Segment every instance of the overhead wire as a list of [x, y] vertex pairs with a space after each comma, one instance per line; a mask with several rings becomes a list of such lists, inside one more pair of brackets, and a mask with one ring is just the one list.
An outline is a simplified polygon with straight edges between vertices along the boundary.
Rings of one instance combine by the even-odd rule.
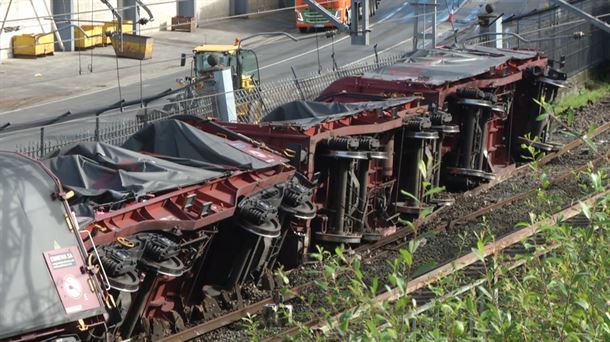
[[[213, 18], [209, 18], [198, 20], [197, 23], [202, 23], [222, 21], [238, 18], [245, 18], [249, 16], [256, 15], [281, 12], [289, 10], [293, 10], [300, 6], [294, 5], [296, 6], [290, 6], [274, 9], [251, 12], [242, 14], [237, 14]], [[54, 17], [69, 16], [76, 14], [76, 12], [66, 12], [45, 16], [11, 19], [7, 19], [6, 23], [13, 22], [36, 20], [40, 18], [50, 20], [54, 18]], [[193, 0], [171, 0], [161, 2], [146, 4], [147, 7], [152, 7], [162, 5], [173, 4]], [[84, 11], [80, 13], [82, 14], [109, 12], [107, 8], [103, 8], [89, 11]], [[118, 11], [137, 8], [141, 6], [137, 5], [114, 7]], [[325, 4], [332, 3], [337, 0], [327, 0], [318, 3], [323, 5]], [[23, 26], [27, 28], [32, 26]]]
[[[203, 25], [239, 18], [244, 18], [255, 15], [261, 15], [289, 10], [297, 8], [299, 6], [291, 6], [289, 7], [252, 12], [242, 14], [213, 18], [202, 19], [195, 22], [199, 25]], [[183, 24], [169, 25], [160, 24], [160, 25], [153, 27], [139, 28], [139, 32], [161, 31], [175, 27]], [[76, 20], [78, 22], [80, 27], [80, 17], [84, 14], [96, 12], [108, 12], [108, 9], [88, 11], [81, 12], [77, 11], [78, 16]], [[150, 4], [147, 5], [148, 7], [158, 5], [168, 4], [192, 0], [172, 0], [174, 1], [169, 1]], [[42, 18], [53, 20], [54, 17], [59, 17], [63, 15], [72, 15], [76, 13], [70, 12], [68, 13], [60, 14], [56, 14], [52, 16], [43, 16]], [[80, 40], [88, 39], [88, 37], [81, 38], [73, 38], [61, 40], [62, 43], [68, 43]], [[132, 6], [117, 7], [116, 10], [121, 10], [139, 7], [136, 5]], [[17, 21], [33, 20], [37, 17], [32, 17], [30, 18], [14, 19], [11, 21]], [[24, 45], [18, 47], [29, 47], [43, 44], [41, 43], [36, 43], [33, 45]], [[31, 25], [27, 26], [20, 26], [20, 28], [25, 28], [36, 27], [39, 25]], [[9, 50], [15, 47], [10, 47], [0, 48], [0, 50]], [[332, 2], [334, 0], [328, 0], [324, 2], [320, 2], [320, 4], [324, 4]], [[12, 20], [8, 19], [7, 22]], [[77, 8], [78, 6], [78, 0], [77, 2]]]
[[[553, 26], [549, 26], [519, 33], [521, 35], [526, 35], [542, 31], [573, 24], [578, 23], [584, 22], [584, 20], [573, 20], [575, 21], [568, 22]], [[161, 60], [157, 60], [146, 63], [144, 66], [150, 66], [164, 63], [174, 61], [179, 61], [182, 57], [174, 57]], [[131, 69], [132, 68], [140, 67], [139, 63], [134, 65], [126, 66], [119, 67], [119, 70]], [[115, 71], [118, 69], [114, 68], [109, 68], [105, 69], [97, 70], [96, 73], [101, 73]], [[387, 49], [379, 53], [381, 54], [386, 54], [400, 48], [396, 47], [392, 49]], [[18, 86], [27, 86], [27, 85], [39, 83], [40, 82], [32, 82], [30, 83], [21, 84]], [[255, 48], [260, 48], [272, 44], [272, 43], [259, 45]], [[605, 13], [607, 14], [600, 15], [599, 18], [610, 16], [610, 13]], [[482, 42], [480, 43], [486, 43], [495, 41], [500, 39], [490, 40]], [[312, 36], [307, 39], [313, 39], [314, 37]]]
[[[71, 120], [62, 121], [57, 120], [81, 115], [85, 112], [73, 113], [66, 113], [59, 115], [55, 118], [47, 120], [53, 122], [45, 125], [46, 128], [59, 126], [65, 124], [73, 124], [85, 122], [94, 119], [97, 117], [105, 119], [112, 123], [119, 114], [121, 119], [130, 114], [136, 114], [140, 113], [141, 109], [136, 107], [141, 103], [141, 98], [136, 101], [131, 101], [130, 107], [135, 108], [128, 108], [122, 105], [123, 100], [116, 102], [120, 105], [113, 105], [108, 107], [114, 110], [120, 109], [120, 112], [115, 112], [102, 115], [106, 111], [102, 111], [95, 115], [93, 114]], [[233, 90], [211, 94], [200, 95], [185, 99], [178, 102], [173, 102], [169, 104], [179, 105], [209, 98], [214, 98], [219, 95], [238, 93], [238, 88]], [[23, 134], [27, 132], [34, 132], [40, 128], [40, 126], [32, 127], [4, 132], [0, 129], [0, 140], [18, 134]], [[303, 75], [297, 78], [297, 82], [302, 82], [320, 76], [315, 73], [307, 75]], [[161, 109], [169, 103], [160, 103], [146, 106], [146, 110]], [[363, 62], [362, 65], [356, 65], [346, 69], [342, 69], [343, 71], [353, 69], [357, 69], [369, 64]], [[296, 79], [292, 78], [290, 79], [280, 80], [277, 82], [288, 82], [292, 83]], [[157, 99], [148, 101], [148, 104], [169, 96], [165, 95]], [[182, 89], [174, 89], [173, 93], [179, 92]], [[87, 112], [94, 112], [95, 110], [84, 111]], [[29, 125], [32, 123], [27, 123], [24, 125]], [[25, 124], [16, 124], [20, 126]]]
[[[578, 19], [572, 21], [540, 28], [529, 31], [518, 33], [521, 35], [526, 35], [565, 26], [575, 24], [585, 23], [586, 21], [582, 19]], [[144, 67], [152, 65], [162, 64], [167, 62], [178, 61], [182, 58], [178, 56], [161, 60], [155, 60], [144, 64]], [[128, 66], [120, 66], [118, 70], [122, 70], [140, 67], [139, 63]], [[105, 69], [97, 70], [96, 73], [112, 72], [117, 71], [116, 67]], [[382, 25], [394, 21], [394, 19], [389, 19], [382, 22], [375, 22], [374, 25]], [[595, 17], [601, 19], [610, 16], [610, 13], [606, 13]], [[29, 83], [21, 84], [18, 86], [25, 86], [40, 83], [38, 82], [33, 82]], [[257, 48], [261, 48], [272, 44], [276, 42], [270, 42], [272, 43], [263, 44], [256, 47]], [[419, 15], [411, 16], [409, 18], [423, 17], [424, 13]], [[302, 40], [316, 38], [313, 36], [309, 36], [301, 39]], [[498, 39], [493, 40], [486, 40], [485, 43], [497, 41]], [[405, 19], [405, 17], [400, 17], [402, 18], [396, 19], [401, 21]], [[387, 53], [393, 49], [387, 50], [381, 53]], [[72, 40], [64, 40], [64, 42], [68, 42]]]
[[[215, 22], [228, 20], [236, 18], [245, 17], [283, 11], [287, 9], [293, 9], [298, 6], [290, 6], [292, 7], [278, 9], [268, 10], [237, 15], [233, 15], [224, 17], [220, 17], [211, 19], [204, 19], [197, 21], [198, 24], [213, 23]], [[379, 25], [401, 21], [420, 17], [424, 17], [426, 15], [425, 13], [420, 15], [408, 15], [394, 20], [394, 19], [385, 20], [381, 22], [375, 22], [374, 25]], [[157, 31], [164, 31], [160, 28], [170, 28], [174, 26], [183, 25], [181, 24], [174, 25], [160, 25], [157, 27], [140, 28], [140, 32]], [[62, 40], [62, 42], [66, 43], [79, 40], [78, 39], [72, 38]], [[4, 48], [0, 48], [0, 50], [8, 50], [14, 47], [6, 47]], [[25, 45], [19, 47], [30, 47], [33, 45]], [[321, 4], [333, 1], [329, 0]], [[188, 1], [186, 0], [174, 0], [177, 1]], [[83, 37], [82, 39], [87, 39], [87, 37]]]
[[[522, 32], [519, 34], [524, 35], [525, 35], [534, 33], [546, 30], [555, 28], [559, 26], [565, 26], [571, 24], [573, 24], [579, 21], [575, 21], [568, 23], [564, 23], [560, 25], [555, 25], [536, 29], [528, 31]], [[219, 95], [217, 94], [207, 94], [209, 95], [205, 95], [189, 99], [191, 101], [211, 96]], [[159, 105], [148, 107], [149, 108], [161, 107], [164, 104], [159, 104]], [[610, 16], [610, 13], [609, 13], [599, 16], [600, 17]], [[309, 77], [310, 76], [306, 76], [305, 78]]]
[[[114, 67], [100, 70], [96, 70], [96, 74], [107, 72], [117, 72], [120, 70], [135, 68], [140, 67], [140, 63], [128, 66], [122, 66], [118, 67], [118, 70]], [[168, 62], [174, 61], [178, 61], [182, 58], [179, 56], [174, 57], [161, 60], [157, 60], [149, 62], [144, 64], [145, 67], [158, 64], [162, 64]], [[272, 42], [267, 44], [261, 44], [253, 49], [257, 49], [276, 43]], [[21, 84], [18, 86], [25, 86], [40, 83], [38, 82], [33, 82], [29, 83]], [[310, 35], [299, 40], [313, 39], [317, 37]], [[412, 16], [413, 18], [425, 15], [423, 14], [416, 16]], [[375, 22], [374, 25], [378, 25], [382, 22]]]
[[[178, 61], [182, 58], [178, 56], [161, 60], [156, 60], [143, 64], [146, 66], [165, 63], [165, 62]], [[135, 64], [128, 66], [122, 66], [118, 68], [121, 70], [135, 68], [140, 66]], [[112, 72], [116, 71], [116, 68], [110, 68], [106, 69], [97, 70], [96, 73], [108, 72], [112, 71]], [[308, 35], [310, 36], [300, 38], [299, 40], [305, 40], [317, 38], [313, 35]], [[253, 49], [257, 49], [276, 43], [274, 42], [270, 42], [272, 43], [262, 44]], [[384, 22], [375, 22], [374, 25], [379, 25]], [[411, 16], [411, 18], [415, 18], [423, 15], [423, 14], [416, 16]], [[69, 42], [71, 40], [64, 40], [65, 42]], [[37, 82], [33, 82], [29, 84], [39, 83]], [[29, 85], [27, 84], [23, 84], [19, 86]]]
[[[565, 26], [569, 26], [573, 25], [574, 28], [579, 25], [586, 24], [586, 20], [582, 19], [572, 21], [544, 27], [528, 31], [522, 32], [514, 32], [520, 35], [528, 35], [552, 29], [560, 28]], [[476, 44], [492, 43], [503, 39], [501, 38], [497, 38], [495, 39], [491, 39], [482, 41]], [[602, 19], [606, 17], [610, 17], [610, 13], [606, 13], [595, 17], [599, 19]], [[600, 30], [598, 28], [592, 27], [589, 33]], [[520, 42], [526, 44], [537, 43], [535, 42]], [[569, 31], [571, 29], [567, 29], [560, 32]], [[550, 40], [553, 37], [549, 37]]]

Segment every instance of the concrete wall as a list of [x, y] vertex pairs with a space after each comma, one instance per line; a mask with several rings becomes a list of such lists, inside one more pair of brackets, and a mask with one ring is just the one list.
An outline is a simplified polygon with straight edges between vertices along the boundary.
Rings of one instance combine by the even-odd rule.
[[[113, 20], [113, 16], [110, 10], [101, 2], [97, 0], [73, 0], [72, 5], [72, 10], [73, 14], [72, 19], [76, 25], [80, 22], [82, 24], [88, 24], [92, 22], [101, 21], [109, 21]], [[116, 9], [117, 5], [117, 0], [111, 0], [109, 4], [113, 5]], [[62, 1], [60, 0], [54, 0], [57, 1]]]
[[[153, 12], [154, 16], [154, 21], [146, 25], [141, 27], [143, 36], [148, 33], [163, 30], [171, 29], [171, 18], [178, 14], [177, 9], [177, 4], [173, 3], [167, 3], [158, 5], [150, 6], [150, 8]], [[156, 2], [168, 2], [166, 1], [160, 1], [156, 0]], [[144, 14], [142, 10], [140, 16]]]
[[[45, 16], [50, 15], [45, 6], [45, 1], [50, 10], [50, 0], [32, 0], [32, 2], [28, 0], [21, 0], [19, 1], [12, 1], [10, 8], [8, 7], [9, 1], [0, 1], [0, 24], [8, 12], [7, 21], [4, 25], [5, 30], [9, 30], [18, 26], [20, 30], [10, 32], [0, 31], [0, 61], [4, 61], [8, 56], [12, 56], [11, 45], [12, 36], [27, 33], [40, 33], [52, 31], [50, 22], [42, 19], [26, 19], [38, 16]], [[32, 3], [37, 4], [34, 8]]]
[[221, 17], [225, 17], [231, 14], [232, 1], [228, 0], [197, 0], [198, 16], [199, 20], [204, 20]]
[[[153, 13], [154, 21], [142, 26], [142, 34], [146, 34], [146, 32], [153, 32], [167, 29], [171, 24], [171, 18], [177, 14], [177, 4], [166, 0], [144, 0], [143, 2], [148, 5]], [[81, 15], [76, 14], [72, 16], [74, 21], [80, 20], [81, 23], [100, 21], [109, 21], [114, 19], [113, 15], [106, 5], [98, 0], [73, 0], [73, 12], [81, 12]], [[120, 11], [123, 16], [130, 12], [135, 13], [135, 1], [131, 0], [110, 0], [110, 4], [116, 8], [131, 7], [123, 11]], [[147, 16], [146, 12], [141, 9], [138, 17], [136, 14], [137, 19]]]
[[279, 8], [280, 6], [281, 0], [248, 0], [248, 12], [251, 13], [255, 12], [262, 11]]

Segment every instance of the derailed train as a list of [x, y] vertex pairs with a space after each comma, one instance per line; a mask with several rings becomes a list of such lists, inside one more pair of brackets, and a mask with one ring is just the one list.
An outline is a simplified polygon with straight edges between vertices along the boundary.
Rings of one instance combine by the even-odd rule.
[[10, 340], [131, 338], [145, 336], [154, 339], [180, 329], [183, 325], [213, 316], [216, 309], [240, 303], [240, 291], [229, 291], [247, 283], [272, 285], [271, 270], [279, 264], [290, 267], [300, 264], [315, 244], [354, 244], [373, 241], [398, 230], [398, 217], [416, 217], [421, 209], [450, 202], [430, 189], [442, 186], [458, 189], [473, 187], [511, 169], [521, 159], [519, 145], [526, 141], [547, 149], [554, 147], [544, 141], [548, 122], [541, 119], [542, 108], [533, 100], [552, 100], [566, 75], [548, 67], [548, 60], [537, 52], [478, 48], [442, 48], [415, 52], [398, 63], [364, 75], [344, 78], [330, 85], [316, 101], [289, 103], [273, 111], [257, 124], [224, 123], [185, 116], [149, 124], [119, 147], [95, 142], [69, 146], [40, 162], [12, 153], [0, 153], [2, 180], [0, 300], [0, 338]]

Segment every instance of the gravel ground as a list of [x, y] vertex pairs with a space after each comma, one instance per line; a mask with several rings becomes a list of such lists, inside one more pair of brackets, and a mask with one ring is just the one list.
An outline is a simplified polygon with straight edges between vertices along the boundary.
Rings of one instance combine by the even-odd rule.
[[[577, 176], [568, 178], [562, 182], [547, 189], [545, 199], [534, 195], [524, 200], [518, 201], [500, 208], [484, 216], [464, 224], [455, 226], [451, 229], [446, 229], [448, 223], [469, 213], [522, 192], [540, 187], [542, 171], [552, 178], [565, 173], [598, 157], [600, 152], [605, 154], [610, 148], [610, 133], [604, 133], [595, 138], [594, 142], [598, 145], [597, 153], [591, 150], [589, 146], [584, 145], [552, 161], [538, 170], [515, 176], [484, 191], [475, 195], [467, 194], [455, 194], [455, 204], [440, 213], [420, 227], [421, 234], [426, 237], [426, 243], [415, 253], [413, 269], [430, 264], [440, 265], [470, 250], [477, 240], [475, 232], [486, 231], [498, 237], [511, 232], [515, 224], [528, 220], [530, 212], [554, 211], [558, 208], [570, 205], [586, 194], [586, 189], [581, 185], [587, 183], [585, 178]], [[575, 130], [580, 132], [592, 126], [599, 126], [610, 118], [610, 96], [596, 103], [577, 111], [573, 126]], [[381, 280], [391, 271], [387, 261], [398, 257], [398, 252], [391, 250], [374, 251], [362, 264], [362, 270], [368, 280], [377, 275]], [[240, 341], [249, 339], [242, 322], [239, 322], [205, 335], [200, 341]], [[289, 273], [290, 279], [292, 285], [304, 284], [319, 276], [320, 265], [305, 265]], [[248, 304], [268, 297], [270, 292], [248, 287], [244, 291], [244, 298]], [[295, 319], [308, 317], [308, 307], [293, 300]], [[553, 133], [551, 140], [563, 142], [569, 141], [565, 130]]]

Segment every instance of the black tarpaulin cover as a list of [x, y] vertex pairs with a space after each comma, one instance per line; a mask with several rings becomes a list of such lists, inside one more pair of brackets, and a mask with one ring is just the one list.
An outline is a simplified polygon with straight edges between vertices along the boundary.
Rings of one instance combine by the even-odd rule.
[[[122, 146], [133, 151], [140, 151], [155, 154], [162, 158], [181, 164], [212, 169], [219, 168], [234, 168], [247, 170], [264, 168], [276, 165], [284, 160], [279, 156], [264, 158], [256, 157], [249, 153], [248, 148], [240, 149], [240, 142], [234, 142], [200, 130], [184, 122], [176, 120], [163, 120], [148, 125], [128, 139]], [[256, 149], [249, 146], [252, 151]]]
[[398, 98], [381, 101], [376, 101], [349, 103], [343, 103], [331, 102], [333, 103], [310, 101], [293, 101], [278, 107], [261, 119], [261, 123], [266, 123], [274, 125], [295, 125], [304, 128], [308, 128], [325, 121], [337, 119], [364, 111], [371, 111], [381, 109], [389, 108], [412, 102], [419, 98], [415, 97], [406, 97], [404, 98]]
[[191, 185], [222, 176], [224, 172], [182, 165], [108, 144], [100, 143], [80, 143], [61, 150], [52, 157], [44, 162], [68, 189], [74, 190], [82, 202], [108, 203], [118, 201], [127, 197], [139, 196], [151, 192], [163, 191]]
[[25, 157], [12, 153], [0, 152], [0, 305], [0, 341], [13, 336], [77, 321], [79, 319], [103, 313], [100, 309], [67, 314], [43, 256], [43, 252], [53, 251], [57, 249], [77, 245], [76, 237], [68, 228], [65, 217], [67, 213], [61, 201], [52, 200], [52, 193], [58, 192], [58, 188], [54, 181], [39, 164]]

